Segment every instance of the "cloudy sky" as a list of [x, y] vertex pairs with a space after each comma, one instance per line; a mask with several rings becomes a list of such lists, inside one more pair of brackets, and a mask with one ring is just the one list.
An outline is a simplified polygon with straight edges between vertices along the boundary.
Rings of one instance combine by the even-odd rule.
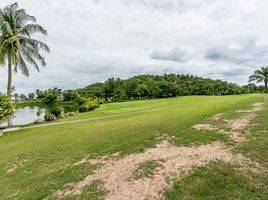
[[[48, 31], [48, 37], [41, 37], [37, 35], [35, 37], [44, 41], [51, 47], [51, 54], [45, 54], [47, 66], [38, 73], [32, 68], [30, 77], [26, 78], [18, 73], [14, 77], [14, 85], [17, 93], [27, 92], [53, 87], [59, 87], [64, 89], [82, 87], [97, 81], [103, 81], [111, 76], [125, 78], [140, 74], [186, 73], [213, 78], [218, 78], [240, 84], [247, 84], [248, 77], [256, 68], [268, 64], [268, 0], [262, 0], [120, 0], [17, 0], [19, 6], [24, 8], [32, 15], [36, 16], [39, 24], [43, 25]], [[5, 92], [6, 84], [6, 67], [0, 69], [0, 90]], [[7, 0], [0, 0], [0, 8], [15, 1]]]

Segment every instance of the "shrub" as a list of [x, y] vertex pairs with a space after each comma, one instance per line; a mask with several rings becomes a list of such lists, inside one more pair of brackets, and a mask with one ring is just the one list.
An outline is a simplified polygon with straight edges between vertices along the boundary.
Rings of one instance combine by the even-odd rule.
[[6, 95], [0, 94], [0, 121], [3, 120], [7, 119], [9, 115], [10, 116], [13, 112], [13, 104], [10, 97]]
[[54, 108], [51, 110], [51, 114], [52, 114], [56, 117], [58, 117], [62, 114], [62, 110], [59, 108]]
[[94, 105], [89, 105], [88, 107], [88, 111], [91, 111], [95, 109], [97, 107]]
[[44, 115], [45, 121], [49, 122], [47, 121], [52, 121], [56, 120], [56, 119], [55, 115], [51, 114], [46, 114], [45, 117]]
[[79, 106], [85, 104], [87, 100], [84, 98], [79, 97], [76, 99], [76, 103], [77, 102]]
[[79, 108], [79, 112], [85, 112], [89, 111], [89, 108], [86, 106], [80, 106]]

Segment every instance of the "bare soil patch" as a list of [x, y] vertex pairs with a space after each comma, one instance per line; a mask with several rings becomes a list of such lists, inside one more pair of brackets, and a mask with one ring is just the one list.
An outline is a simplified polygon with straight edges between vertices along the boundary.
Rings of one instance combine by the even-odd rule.
[[[175, 178], [196, 167], [207, 164], [212, 161], [220, 161], [238, 164], [246, 168], [250, 165], [254, 166], [256, 169], [257, 164], [239, 154], [233, 154], [230, 149], [223, 144], [218, 142], [211, 144], [194, 147], [177, 147], [166, 141], [164, 141], [154, 148], [148, 149], [142, 153], [133, 154], [121, 159], [113, 160], [105, 160], [105, 164], [92, 175], [89, 175], [80, 182], [70, 184], [55, 194], [56, 198], [60, 198], [69, 195], [80, 195], [84, 187], [91, 184], [96, 180], [99, 180], [103, 182], [105, 189], [109, 191], [105, 199], [110, 200], [126, 200], [124, 199], [139, 200], [148, 199], [153, 200], [162, 199], [162, 193], [169, 185], [172, 179]], [[140, 164], [149, 160], [153, 160], [158, 161], [161, 165], [152, 177], [147, 177], [140, 179], [134, 179], [132, 174], [136, 171]], [[99, 160], [89, 160], [86, 162], [95, 163]], [[104, 159], [99, 159], [100, 163], [103, 163]], [[84, 160], [80, 162], [85, 162]]]
[[[255, 118], [256, 114], [256, 112], [258, 112], [264, 109], [264, 103], [255, 103], [252, 105], [252, 109], [248, 110], [238, 110], [235, 112], [243, 114], [239, 117], [231, 120], [223, 119], [222, 114], [217, 114], [213, 116], [212, 116], [210, 120], [215, 121], [223, 120], [226, 123], [224, 128], [214, 125], [207, 123], [209, 124], [197, 124], [192, 127], [199, 130], [202, 130], [211, 131], [215, 130], [228, 134], [235, 142], [240, 143], [244, 142], [246, 141], [246, 137], [243, 133], [244, 130], [249, 127], [251, 121]], [[225, 128], [230, 130], [226, 132]]]
[[205, 130], [209, 131], [218, 130], [218, 128], [213, 126], [214, 125], [208, 124], [197, 124], [193, 126], [195, 129], [201, 130]]

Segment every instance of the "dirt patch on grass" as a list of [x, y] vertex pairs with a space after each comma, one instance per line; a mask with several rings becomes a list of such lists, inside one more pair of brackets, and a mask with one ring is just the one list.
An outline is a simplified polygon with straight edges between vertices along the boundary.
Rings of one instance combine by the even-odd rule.
[[[240, 143], [244, 142], [246, 141], [246, 137], [243, 133], [244, 130], [249, 127], [251, 121], [255, 118], [256, 114], [256, 112], [258, 112], [264, 109], [264, 103], [255, 103], [252, 105], [252, 109], [248, 110], [237, 110], [236, 113], [242, 113], [242, 115], [234, 119], [228, 120], [223, 118], [222, 114], [217, 114], [211, 117], [210, 120], [213, 121], [217, 121], [221, 120], [226, 123], [222, 127], [216, 126], [218, 125], [206, 124], [197, 124], [192, 127], [199, 130], [211, 131], [216, 130], [220, 132], [228, 134], [235, 142]], [[228, 131], [225, 130], [227, 129]]]
[[[113, 160], [106, 160], [104, 165], [99, 169], [95, 171], [95, 174], [89, 175], [80, 182], [70, 184], [54, 195], [58, 198], [70, 195], [80, 195], [82, 192], [84, 187], [88, 186], [96, 180], [99, 180], [103, 182], [105, 189], [109, 191], [105, 199], [110, 200], [122, 200], [129, 199], [133, 200], [154, 199], [162, 199], [162, 193], [169, 185], [172, 179], [177, 177], [194, 168], [200, 166], [205, 165], [212, 161], [219, 161], [228, 162], [240, 165], [247, 168], [250, 164], [256, 168], [257, 164], [251, 161], [239, 154], [236, 155], [232, 153], [230, 149], [218, 142], [211, 144], [194, 147], [177, 147], [166, 141], [165, 141], [153, 148], [148, 149], [142, 153], [133, 154], [121, 159]], [[161, 165], [151, 177], [146, 177], [139, 179], [134, 179], [132, 175], [136, 172], [140, 165], [140, 164], [150, 160], [158, 161]], [[103, 162], [102, 158], [99, 162]]]
[[242, 116], [235, 119], [229, 120], [224, 120], [226, 121], [229, 128], [233, 131], [240, 131], [245, 129], [249, 126], [251, 121], [255, 118], [256, 114], [256, 112], [258, 112], [264, 109], [264, 103], [254, 103], [252, 109], [250, 110], [246, 110]]
[[9, 164], [6, 168], [6, 174], [12, 173], [13, 172], [17, 169], [24, 166], [25, 164], [28, 160], [26, 159], [22, 160], [18, 160], [13, 163]]
[[225, 120], [226, 124], [227, 122], [227, 127], [231, 129], [232, 130], [236, 131], [240, 131], [243, 130], [249, 126], [251, 120], [255, 117], [255, 113], [250, 113], [246, 114], [241, 116], [241, 117], [234, 119], [229, 120]]
[[221, 120], [223, 116], [223, 114], [221, 113], [220, 113], [213, 115], [210, 119], [210, 120], [215, 121]]
[[209, 131], [218, 130], [218, 128], [213, 126], [214, 125], [208, 124], [197, 124], [192, 127], [199, 130], [205, 130]]

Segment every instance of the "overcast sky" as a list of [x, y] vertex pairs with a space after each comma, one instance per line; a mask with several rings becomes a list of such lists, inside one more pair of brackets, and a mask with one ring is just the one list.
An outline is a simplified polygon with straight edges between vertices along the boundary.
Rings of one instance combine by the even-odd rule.
[[[247, 84], [248, 77], [256, 68], [268, 64], [268, 0], [262, 0], [120, 0], [17, 0], [19, 6], [26, 9], [28, 13], [37, 17], [37, 22], [48, 30], [48, 37], [42, 37], [36, 35], [36, 38], [43, 40], [51, 47], [51, 54], [44, 54], [48, 65], [38, 73], [31, 67], [30, 77], [26, 78], [18, 73], [14, 77], [14, 85], [17, 93], [27, 92], [54, 87], [59, 87], [65, 89], [82, 87], [97, 81], [103, 81], [112, 76], [116, 77], [125, 78], [140, 74], [186, 73], [213, 78], [218, 78], [240, 84]], [[6, 88], [7, 67], [0, 69], [0, 90], [5, 92]], [[0, 0], [0, 8], [15, 1]]]

